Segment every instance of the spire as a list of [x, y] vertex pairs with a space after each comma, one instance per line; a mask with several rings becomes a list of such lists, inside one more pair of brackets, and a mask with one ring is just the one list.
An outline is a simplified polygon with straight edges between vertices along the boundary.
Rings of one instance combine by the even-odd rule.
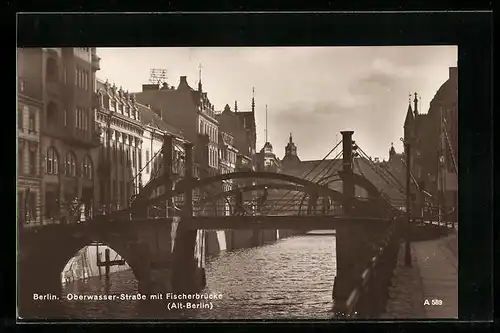
[[414, 94], [414, 111], [415, 115], [418, 115], [418, 95], [416, 91]]
[[395, 149], [392, 142], [391, 143], [391, 147], [389, 151], [389, 160], [391, 160], [391, 159], [396, 153]]
[[[252, 111], [254, 114], [255, 110], [255, 90], [253, 86], [252, 91]], [[267, 110], [266, 113], [267, 115]]]
[[234, 112], [236, 113], [238, 110], [237, 102], [235, 99]]
[[202, 66], [200, 62], [199, 67], [199, 74], [198, 91], [201, 92], [202, 90]]
[[410, 101], [408, 107], [406, 116], [404, 124], [404, 129], [405, 135], [404, 133], [405, 140], [410, 138], [412, 136], [413, 130], [413, 123], [414, 117], [411, 105], [411, 95], [410, 97]]
[[297, 148], [293, 142], [293, 140], [292, 133], [290, 133], [289, 139], [289, 143], [286, 145], [285, 150], [285, 155], [284, 159], [285, 159], [288, 161], [301, 161], [298, 159], [297, 152]]

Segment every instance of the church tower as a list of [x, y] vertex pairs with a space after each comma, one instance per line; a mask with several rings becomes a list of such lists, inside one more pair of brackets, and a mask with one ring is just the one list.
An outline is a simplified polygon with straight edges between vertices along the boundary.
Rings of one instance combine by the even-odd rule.
[[297, 148], [293, 141], [292, 134], [290, 132], [289, 141], [286, 147], [285, 148], [285, 157], [288, 156], [293, 156], [297, 157]]
[[293, 143], [292, 133], [290, 133], [289, 140], [285, 148], [285, 155], [282, 161], [282, 165], [285, 172], [296, 169], [300, 163], [301, 162], [297, 155], [297, 146]]

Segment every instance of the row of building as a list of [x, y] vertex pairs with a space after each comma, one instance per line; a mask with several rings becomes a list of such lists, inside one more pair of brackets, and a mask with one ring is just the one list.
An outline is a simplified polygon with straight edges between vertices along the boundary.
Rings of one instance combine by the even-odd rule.
[[[174, 136], [174, 165], [181, 176], [184, 153], [183, 142], [194, 143], [194, 177], [203, 177], [240, 170], [256, 170], [256, 144], [255, 101], [252, 96], [251, 110], [238, 110], [237, 101], [232, 111], [228, 105], [222, 110], [216, 110], [203, 90], [201, 79], [196, 90], [190, 87], [185, 76], [181, 76], [177, 87], [164, 84], [144, 84], [142, 92], [130, 93], [108, 82], [103, 82], [95, 76], [101, 65], [95, 48], [26, 48], [18, 50], [18, 192], [19, 220], [26, 226], [61, 222], [79, 214], [73, 210], [75, 205], [89, 209], [106, 209], [117, 210], [128, 206], [132, 197], [152, 178], [160, 174], [162, 167], [162, 146], [165, 133]], [[233, 186], [229, 181], [222, 185], [227, 189]]]
[[[73, 203], [78, 202], [88, 209], [118, 209], [127, 207], [131, 199], [151, 178], [161, 174], [162, 157], [160, 152], [165, 134], [174, 136], [174, 173], [182, 177], [183, 143], [189, 142], [194, 145], [194, 177], [203, 177], [240, 170], [253, 170], [281, 172], [312, 179], [316, 173], [306, 174], [318, 163], [317, 170], [328, 169], [332, 172], [333, 160], [313, 161], [301, 161], [291, 134], [282, 159], [277, 158], [269, 141], [257, 152], [256, 139], [255, 100], [252, 95], [250, 110], [240, 110], [236, 101], [232, 109], [227, 103], [223, 110], [217, 110], [205, 92], [200, 77], [196, 90], [189, 85], [186, 76], [181, 76], [177, 86], [166, 84], [144, 84], [141, 92], [129, 93], [111, 83], [97, 79], [96, 74], [100, 68], [100, 61], [95, 48], [25, 48], [18, 51], [18, 199], [20, 220], [26, 225], [53, 223], [72, 216]], [[457, 179], [456, 167], [458, 146], [457, 125], [457, 68], [452, 67], [449, 78], [437, 92], [426, 115], [419, 112], [416, 100], [413, 109], [409, 105], [405, 125], [405, 139], [412, 140], [413, 170], [422, 188], [439, 198], [444, 205], [456, 205]], [[402, 193], [390, 185], [378, 169], [404, 180], [404, 165], [401, 154], [397, 154], [392, 146], [389, 161], [379, 162], [359, 157], [353, 165], [356, 172], [365, 176], [390, 196], [400, 198]], [[221, 184], [226, 191], [236, 185], [227, 181]], [[255, 183], [254, 179], [243, 183]]]

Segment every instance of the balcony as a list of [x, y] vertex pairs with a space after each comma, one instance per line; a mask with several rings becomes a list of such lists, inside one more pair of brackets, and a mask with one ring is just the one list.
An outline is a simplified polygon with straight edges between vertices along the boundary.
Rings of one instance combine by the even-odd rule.
[[95, 128], [91, 130], [83, 130], [76, 128], [71, 129], [66, 137], [66, 141], [72, 145], [81, 147], [86, 148], [96, 148], [101, 145], [100, 136], [101, 132], [100, 127], [96, 124]]
[[100, 61], [101, 59], [96, 54], [92, 54], [92, 68], [97, 71], [98, 70], [100, 70]]

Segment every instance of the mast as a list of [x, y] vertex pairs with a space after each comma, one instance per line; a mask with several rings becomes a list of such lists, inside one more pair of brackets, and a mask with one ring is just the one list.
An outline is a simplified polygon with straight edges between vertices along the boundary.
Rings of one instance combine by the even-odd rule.
[[266, 105], [266, 125], [265, 130], [266, 144], [268, 141], [268, 123], [267, 119], [268, 121], [267, 114], [268, 110], [267, 109], [267, 103]]

